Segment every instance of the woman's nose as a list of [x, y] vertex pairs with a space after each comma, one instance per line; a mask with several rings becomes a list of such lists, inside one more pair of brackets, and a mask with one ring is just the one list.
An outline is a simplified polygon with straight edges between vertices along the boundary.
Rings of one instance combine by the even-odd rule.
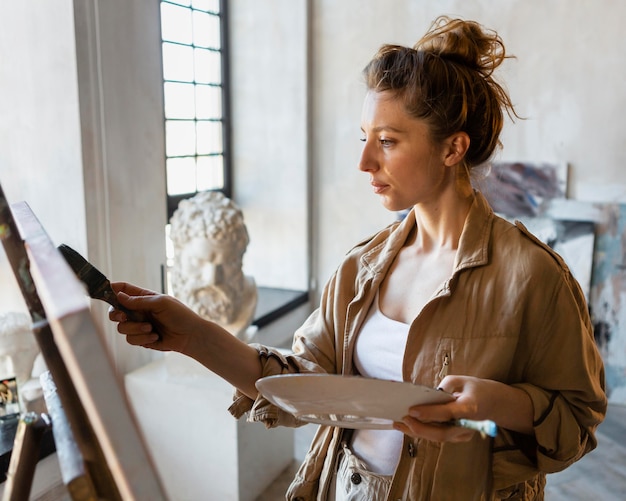
[[372, 146], [366, 139], [363, 144], [363, 148], [361, 154], [358, 166], [359, 170], [364, 172], [371, 171], [377, 169], [378, 165], [372, 152]]

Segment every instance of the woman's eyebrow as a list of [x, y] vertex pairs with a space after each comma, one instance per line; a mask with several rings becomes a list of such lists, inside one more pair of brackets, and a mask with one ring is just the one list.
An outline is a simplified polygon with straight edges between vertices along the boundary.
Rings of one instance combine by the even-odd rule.
[[[370, 130], [375, 133], [386, 131], [403, 134], [407, 132], [405, 129], [400, 129], [400, 128], [389, 125], [382, 125], [371, 128], [373, 129]], [[365, 133], [365, 131], [361, 126], [361, 131]]]

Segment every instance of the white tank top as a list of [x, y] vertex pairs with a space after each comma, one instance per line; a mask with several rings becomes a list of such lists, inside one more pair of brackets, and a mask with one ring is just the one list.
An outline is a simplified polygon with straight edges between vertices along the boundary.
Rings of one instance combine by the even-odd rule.
[[[367, 317], [358, 335], [353, 356], [355, 365], [360, 375], [367, 377], [390, 380], [402, 381], [402, 363], [409, 329], [409, 325], [386, 317], [379, 309], [378, 294], [371, 307]], [[351, 448], [355, 455], [364, 461], [370, 471], [383, 475], [392, 475], [397, 464], [402, 446], [403, 434], [396, 430], [355, 430], [352, 439]]]

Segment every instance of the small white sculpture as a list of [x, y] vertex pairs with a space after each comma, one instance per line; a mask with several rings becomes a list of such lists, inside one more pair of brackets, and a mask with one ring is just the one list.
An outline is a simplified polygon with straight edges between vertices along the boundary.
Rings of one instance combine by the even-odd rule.
[[199, 192], [192, 198], [181, 201], [171, 220], [170, 236], [174, 246], [174, 263], [171, 273], [172, 294], [201, 316], [217, 323], [236, 336], [242, 338], [253, 319], [257, 301], [257, 289], [254, 279], [242, 273], [243, 259], [249, 240], [242, 212], [234, 203], [220, 192]]
[[31, 328], [31, 319], [27, 314], [19, 312], [7, 312], [5, 313], [0, 313], [0, 377], [4, 378], [9, 377], [16, 377], [18, 384], [23, 383], [30, 379], [33, 366], [36, 357], [39, 352], [39, 348]]
[[39, 382], [32, 373], [36, 358], [41, 356], [38, 345], [32, 330], [30, 317], [26, 313], [18, 312], [0, 313], [0, 378], [15, 378], [17, 383], [19, 400], [22, 412], [32, 411], [37, 412], [44, 412], [43, 394]]

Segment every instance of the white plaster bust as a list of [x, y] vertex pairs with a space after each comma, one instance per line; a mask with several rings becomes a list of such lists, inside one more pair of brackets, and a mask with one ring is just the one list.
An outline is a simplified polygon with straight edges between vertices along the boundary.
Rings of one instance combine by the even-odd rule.
[[242, 338], [253, 319], [257, 301], [257, 288], [253, 278], [245, 275], [242, 270], [243, 258], [249, 239], [242, 212], [232, 201], [219, 192], [208, 191], [199, 193], [192, 198], [181, 201], [171, 220], [170, 236], [174, 246], [174, 263], [171, 274], [172, 294], [201, 316], [217, 323], [236, 336]]

